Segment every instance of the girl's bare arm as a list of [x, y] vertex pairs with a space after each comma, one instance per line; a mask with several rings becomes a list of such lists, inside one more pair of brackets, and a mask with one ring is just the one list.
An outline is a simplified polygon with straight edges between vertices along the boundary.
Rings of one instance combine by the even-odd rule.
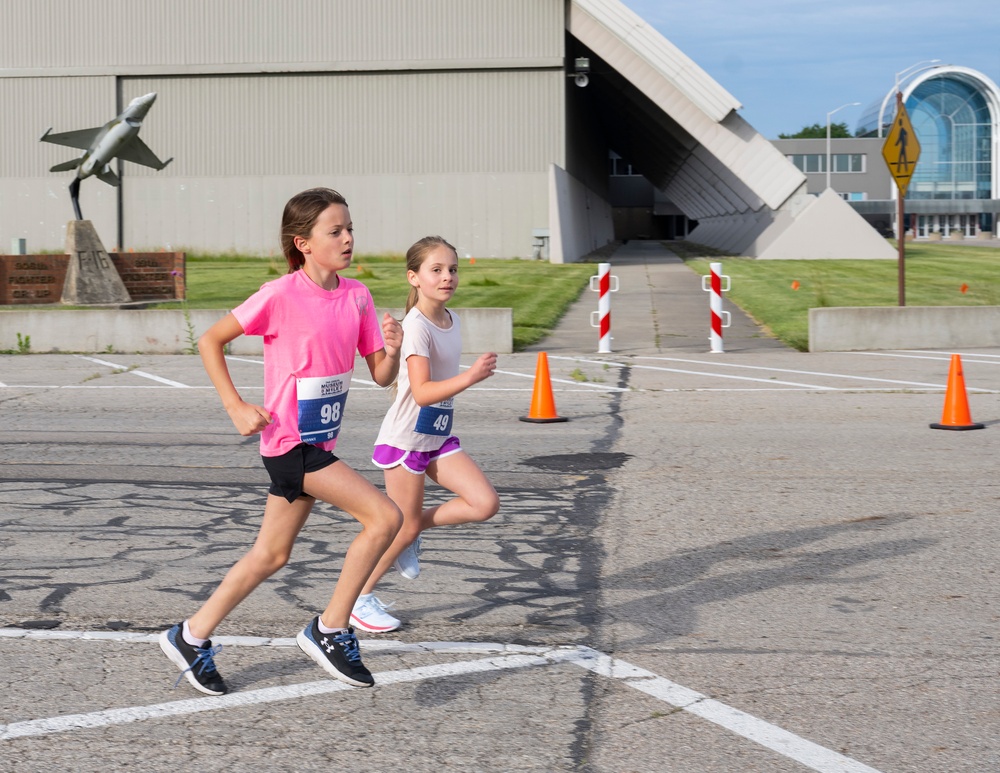
[[263, 407], [247, 403], [241, 398], [232, 380], [225, 358], [224, 349], [225, 345], [244, 333], [242, 327], [231, 312], [216, 323], [199, 338], [198, 347], [205, 369], [221, 398], [223, 405], [240, 434], [244, 436], [248, 436], [258, 433], [271, 422], [271, 415]]
[[382, 334], [385, 348], [366, 356], [366, 361], [373, 379], [382, 387], [387, 387], [395, 381], [398, 373], [400, 348], [403, 334], [401, 326], [390, 314], [384, 313], [382, 323]]
[[429, 358], [417, 355], [408, 356], [406, 364], [410, 383], [411, 392], [417, 404], [423, 407], [451, 398], [473, 385], [480, 382], [493, 375], [496, 367], [497, 357], [496, 353], [486, 353], [481, 355], [469, 369], [451, 378], [440, 381], [431, 381]]

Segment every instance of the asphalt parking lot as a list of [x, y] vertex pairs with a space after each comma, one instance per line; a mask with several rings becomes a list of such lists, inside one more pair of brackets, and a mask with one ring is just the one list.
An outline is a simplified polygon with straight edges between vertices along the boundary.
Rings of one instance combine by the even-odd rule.
[[[422, 577], [412, 582], [393, 576], [380, 592], [405, 623], [390, 639], [365, 636], [362, 651], [380, 683], [371, 691], [343, 689], [290, 646], [293, 635], [325, 599], [354, 526], [340, 513], [320, 509], [307, 526], [290, 565], [246, 601], [220, 629], [220, 668], [235, 687], [223, 700], [172, 687], [177, 675], [153, 642], [156, 632], [189, 612], [252, 540], [264, 495], [255, 442], [234, 435], [196, 356], [52, 355], [0, 357], [0, 397], [7, 426], [0, 456], [1, 627], [5, 670], [0, 759], [12, 769], [134, 770], [137, 745], [146, 770], [313, 770], [340, 763], [364, 770], [863, 771], [989, 770], [1000, 762], [997, 738], [996, 550], [998, 488], [993, 470], [1000, 405], [1000, 351], [961, 352], [972, 415], [987, 428], [972, 432], [937, 432], [951, 352], [806, 354], [766, 347], [715, 355], [685, 351], [549, 355], [554, 400], [565, 424], [525, 424], [537, 361], [534, 352], [505, 356], [496, 377], [462, 396], [460, 436], [502, 493], [503, 509], [490, 524], [428, 533]], [[380, 390], [355, 381], [340, 452], [376, 483], [379, 476], [366, 457], [387, 399]], [[261, 364], [248, 357], [230, 364], [243, 390], [260, 389]]]

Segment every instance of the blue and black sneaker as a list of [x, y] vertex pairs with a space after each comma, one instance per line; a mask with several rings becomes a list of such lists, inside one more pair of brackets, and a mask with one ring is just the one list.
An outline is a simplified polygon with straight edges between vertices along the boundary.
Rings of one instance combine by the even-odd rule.
[[319, 617], [315, 617], [297, 636], [296, 640], [300, 649], [324, 669], [327, 673], [348, 684], [360, 687], [370, 687], [375, 683], [370, 671], [362, 664], [358, 640], [352, 627], [343, 632], [338, 634], [325, 634], [320, 631], [318, 625]]
[[179, 623], [160, 634], [159, 639], [160, 648], [169, 659], [183, 671], [175, 683], [174, 688], [184, 676], [198, 690], [210, 695], [222, 695], [228, 692], [228, 688], [216, 669], [213, 658], [221, 650], [222, 646], [212, 647], [210, 640], [206, 641], [204, 647], [197, 647], [186, 642], [182, 635], [183, 624]]

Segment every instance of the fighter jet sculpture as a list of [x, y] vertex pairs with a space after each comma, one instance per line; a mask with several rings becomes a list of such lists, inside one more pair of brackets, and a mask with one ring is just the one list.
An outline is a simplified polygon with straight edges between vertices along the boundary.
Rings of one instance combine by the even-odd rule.
[[119, 116], [101, 127], [55, 134], [51, 134], [51, 127], [39, 140], [80, 149], [85, 151], [79, 158], [52, 166], [50, 172], [77, 170], [76, 176], [69, 187], [75, 215], [78, 220], [83, 220], [79, 204], [79, 189], [81, 180], [94, 175], [109, 185], [118, 186], [121, 182], [110, 166], [111, 159], [117, 158], [161, 170], [174, 159], [161, 162], [138, 136], [144, 118], [156, 99], [156, 92], [135, 98]]

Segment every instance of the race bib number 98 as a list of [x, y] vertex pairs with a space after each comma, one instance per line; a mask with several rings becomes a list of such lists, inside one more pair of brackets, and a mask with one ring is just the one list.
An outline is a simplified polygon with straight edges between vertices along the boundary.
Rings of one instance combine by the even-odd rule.
[[432, 405], [422, 407], [419, 412], [415, 428], [416, 433], [438, 436], [446, 436], [452, 433], [453, 399], [449, 399]]
[[301, 440], [306, 443], [315, 444], [335, 439], [340, 430], [352, 372], [334, 376], [303, 378], [297, 378], [298, 427]]

